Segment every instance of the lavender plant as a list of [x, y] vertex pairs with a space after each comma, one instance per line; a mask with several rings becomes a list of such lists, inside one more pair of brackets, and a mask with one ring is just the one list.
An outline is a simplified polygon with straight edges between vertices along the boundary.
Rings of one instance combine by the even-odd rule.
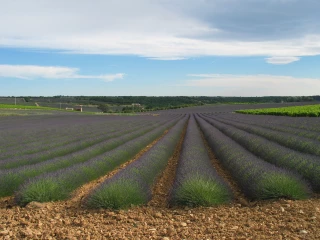
[[[225, 114], [223, 115], [221, 114], [216, 116], [221, 120], [228, 120], [233, 122], [247, 124], [264, 128], [265, 129], [270, 129], [279, 132], [283, 132], [293, 134], [297, 136], [305, 137], [308, 138], [320, 141], [320, 133], [318, 132], [308, 130], [300, 129], [295, 127], [285, 126], [281, 124], [281, 121], [275, 121], [275, 117], [270, 118], [272, 117], [259, 116], [261, 118], [255, 118], [258, 116], [249, 115], [241, 115], [241, 117], [238, 116], [240, 115], [230, 114]], [[209, 118], [212, 115], [208, 115]], [[286, 122], [288, 122], [288, 119], [286, 119]]]
[[112, 129], [112, 131], [102, 133], [94, 135], [90, 137], [83, 138], [85, 137], [81, 136], [77, 141], [52, 149], [41, 152], [37, 152], [33, 154], [27, 154], [15, 157], [16, 158], [11, 158], [0, 161], [0, 169], [7, 169], [14, 168], [19, 166], [35, 164], [41, 162], [57, 157], [64, 156], [90, 147], [93, 148], [105, 143], [107, 140], [121, 136], [121, 135], [129, 133], [137, 130], [141, 130], [141, 127], [147, 123], [136, 124], [132, 121], [131, 124], [128, 124], [128, 128], [120, 128], [120, 126], [116, 129]]
[[102, 155], [100, 155], [84, 163], [79, 164], [53, 172], [47, 174], [43, 174], [35, 178], [28, 181], [20, 187], [15, 197], [16, 201], [21, 205], [25, 205], [29, 202], [34, 201], [44, 202], [64, 199], [69, 197], [73, 190], [85, 183], [100, 177], [131, 158], [147, 145], [160, 136], [168, 128], [175, 124], [178, 120], [173, 120], [166, 124], [153, 130], [146, 134], [132, 140]]
[[[88, 137], [92, 136], [97, 138], [102, 137], [110, 133], [114, 130], [118, 131], [123, 128], [123, 125], [127, 126], [128, 130], [139, 127], [137, 125], [148, 125], [148, 123], [155, 123], [157, 120], [142, 117], [139, 121], [126, 120], [110, 119], [98, 122], [94, 121], [85, 124], [81, 123], [70, 124], [71, 126], [60, 128], [57, 127], [49, 131], [40, 127], [36, 130], [39, 131], [30, 133], [27, 129], [21, 132], [27, 131], [29, 135], [22, 134], [22, 136], [6, 136], [7, 143], [14, 142], [13, 146], [9, 147], [4, 144], [1, 145], [0, 154], [0, 160], [8, 160], [11, 158], [25, 158], [34, 159], [33, 154], [41, 155], [40, 152], [43, 152], [43, 160], [64, 154], [68, 150], [67, 145], [70, 145], [70, 153], [75, 146], [80, 145], [81, 141], [85, 141]], [[37, 140], [25, 143], [20, 142], [26, 138], [31, 136]], [[38, 132], [44, 132], [48, 134], [39, 136]]]
[[201, 118], [197, 117], [197, 121], [209, 144], [223, 165], [231, 174], [247, 197], [251, 199], [263, 199], [278, 198], [303, 199], [310, 196], [310, 189], [307, 182], [304, 181], [300, 176], [262, 160], [251, 153], [242, 147], [230, 138]]
[[267, 139], [278, 143], [289, 148], [303, 152], [320, 156], [320, 150], [319, 146], [320, 142], [315, 140], [310, 139], [298, 136], [288, 133], [280, 132], [273, 130], [269, 129], [265, 129], [261, 127], [249, 125], [249, 124], [238, 123], [231, 121], [226, 120], [222, 120], [217, 117], [210, 117], [213, 119], [222, 123], [230, 125], [237, 128], [253, 134], [258, 135]]
[[152, 195], [151, 190], [156, 178], [165, 168], [169, 159], [173, 154], [174, 151], [181, 136], [182, 131], [188, 118], [186, 117], [181, 120], [160, 140], [148, 151], [136, 161], [132, 163], [112, 177], [105, 181], [86, 198], [86, 205], [91, 208], [109, 208], [114, 209], [127, 208], [133, 205], [137, 205], [146, 204], [151, 199]]
[[36, 176], [72, 166], [73, 165], [82, 163], [99, 156], [105, 154], [109, 151], [131, 140], [149, 132], [156, 128], [163, 127], [170, 123], [170, 121], [167, 123], [157, 124], [123, 135], [116, 138], [110, 139], [104, 142], [98, 144], [93, 147], [84, 149], [80, 151], [56, 158], [32, 165], [28, 165], [17, 168], [0, 171], [0, 196], [9, 196], [25, 181]]
[[170, 205], [204, 206], [210, 206], [230, 202], [232, 197], [230, 188], [218, 174], [214, 168], [211, 162], [204, 144], [199, 130], [195, 121], [194, 116], [191, 115], [183, 144], [176, 175], [173, 187], [170, 194], [170, 199], [169, 201]]
[[[13, 146], [9, 147], [5, 147], [5, 150], [3, 150], [1, 155], [0, 160], [4, 160], [10, 157], [20, 156], [27, 155], [60, 147], [69, 144], [73, 144], [87, 138], [89, 136], [96, 136], [98, 137], [106, 133], [110, 133], [119, 129], [120, 125], [112, 122], [111, 121], [109, 127], [99, 124], [95, 125], [94, 127], [90, 126], [82, 127], [80, 131], [75, 128], [67, 129], [62, 130], [64, 131], [49, 132], [46, 136], [38, 137], [36, 141], [31, 142], [22, 144], [14, 137], [11, 141], [17, 143]], [[39, 131], [43, 131], [42, 129]]]
[[233, 139], [241, 145], [257, 156], [275, 165], [280, 167], [289, 169], [301, 175], [310, 182], [314, 191], [319, 192], [320, 190], [320, 161], [319, 157], [313, 155], [301, 153], [285, 147], [270, 141], [266, 139], [225, 124], [219, 122], [209, 118], [204, 118], [208, 122], [228, 136]]

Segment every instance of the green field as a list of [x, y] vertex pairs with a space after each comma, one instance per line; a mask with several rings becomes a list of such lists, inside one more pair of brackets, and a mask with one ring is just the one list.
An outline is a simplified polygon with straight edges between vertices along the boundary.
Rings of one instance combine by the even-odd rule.
[[43, 110], [57, 110], [57, 108], [43, 107], [25, 105], [21, 105], [7, 104], [0, 104], [0, 109], [29, 109], [36, 110], [34, 109]]
[[315, 104], [317, 105], [294, 106], [290, 107], [274, 108], [256, 109], [238, 110], [235, 112], [244, 114], [263, 115], [273, 115], [282, 116], [303, 117], [319, 117], [320, 115], [320, 104]]

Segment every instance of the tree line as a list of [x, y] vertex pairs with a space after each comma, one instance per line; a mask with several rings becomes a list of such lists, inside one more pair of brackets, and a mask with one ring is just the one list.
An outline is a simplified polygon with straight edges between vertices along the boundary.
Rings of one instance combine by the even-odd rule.
[[[276, 96], [254, 97], [228, 97], [216, 96], [212, 97], [206, 96], [158, 96], [160, 97], [152, 96], [68, 96], [58, 95], [52, 97], [40, 96], [36, 97], [26, 96], [22, 96], [25, 102], [67, 103], [70, 103], [86, 105], [98, 105], [100, 110], [108, 112], [109, 111], [113, 111], [111, 106], [119, 106], [116, 111], [125, 112], [134, 112], [156, 110], [173, 109], [194, 106], [198, 106], [210, 104], [228, 104], [251, 103], [270, 103], [293, 102], [299, 102], [320, 101], [320, 96]], [[15, 97], [7, 97], [11, 99]]]

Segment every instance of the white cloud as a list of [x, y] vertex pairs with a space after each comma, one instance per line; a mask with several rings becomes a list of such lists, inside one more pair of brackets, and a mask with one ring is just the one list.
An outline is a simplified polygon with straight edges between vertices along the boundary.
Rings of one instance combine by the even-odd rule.
[[187, 5], [183, 0], [172, 1], [166, 0], [135, 0], [101, 1], [77, 0], [64, 1], [60, 0], [45, 0], [40, 3], [36, 0], [18, 0], [3, 2], [0, 11], [0, 47], [36, 48], [58, 50], [62, 52], [85, 54], [131, 54], [159, 60], [177, 60], [191, 57], [206, 56], [272, 56], [268, 62], [281, 62], [280, 57], [296, 56], [294, 57], [320, 55], [320, 17], [318, 13], [319, 1], [274, 0], [270, 1], [259, 1], [245, 0], [241, 1], [229, 0], [204, 1], [194, 0], [189, 0]]
[[221, 96], [287, 96], [318, 95], [320, 90], [320, 79], [312, 78], [298, 78], [290, 76], [262, 75], [240, 75], [218, 74], [189, 74], [188, 77], [193, 77], [193, 79], [186, 80], [181, 86], [203, 88], [211, 91], [210, 95]]
[[122, 73], [102, 75], [82, 75], [78, 74], [79, 70], [78, 68], [74, 68], [54, 66], [47, 66], [25, 65], [0, 65], [0, 78], [15, 78], [31, 80], [34, 79], [97, 79], [102, 80], [108, 82], [118, 79], [122, 79], [125, 75]]
[[89, 54], [98, 54], [121, 55], [131, 54], [159, 60], [172, 60], [183, 59], [191, 57], [206, 56], [264, 56], [268, 55], [280, 57], [293, 56], [308, 56], [320, 54], [320, 36], [309, 36], [305, 39], [290, 41], [285, 40], [276, 42], [251, 42], [229, 41], [222, 42], [205, 40], [183, 38], [171, 37], [138, 36], [133, 34], [129, 36], [124, 32], [120, 35], [113, 34], [102, 36], [81, 36], [61, 37], [53, 41], [51, 38], [27, 39], [10, 39], [0, 38], [0, 46], [21, 47], [52, 49], [59, 49], [66, 53]]
[[[126, 75], [122, 73], [116, 73], [118, 74], [103, 75], [95, 76], [91, 76], [91, 78], [97, 78], [102, 80], [106, 82], [115, 81], [113, 80], [120, 79], [124, 79], [122, 78]], [[82, 78], [87, 78], [87, 76], [83, 76]]]
[[177, 57], [171, 56], [173, 57], [149, 57], [149, 59], [154, 60], [160, 60], [169, 61], [180, 60], [184, 60], [187, 58], [183, 57]]
[[297, 61], [301, 60], [300, 59], [299, 57], [268, 57], [270, 58], [266, 58], [266, 62], [272, 64], [280, 65], [287, 64]]

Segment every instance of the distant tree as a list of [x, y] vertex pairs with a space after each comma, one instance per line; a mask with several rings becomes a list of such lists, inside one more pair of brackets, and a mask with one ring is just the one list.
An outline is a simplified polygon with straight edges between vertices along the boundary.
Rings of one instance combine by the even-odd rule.
[[129, 113], [133, 112], [133, 111], [132, 107], [126, 106], [127, 107], [123, 107], [122, 110], [123, 113]]
[[110, 108], [108, 104], [99, 104], [97, 108], [103, 112], [106, 113], [110, 110]]

